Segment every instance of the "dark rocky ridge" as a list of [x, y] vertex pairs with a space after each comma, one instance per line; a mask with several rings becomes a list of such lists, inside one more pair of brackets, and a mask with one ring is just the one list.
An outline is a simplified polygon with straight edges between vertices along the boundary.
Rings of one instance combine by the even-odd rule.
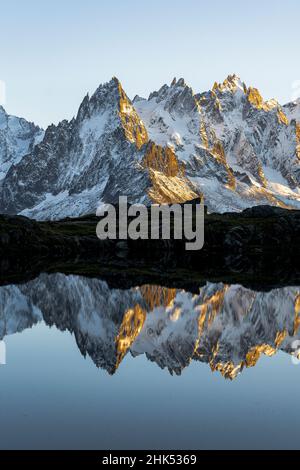
[[214, 214], [205, 214], [205, 243], [202, 251], [185, 251], [185, 240], [112, 240], [100, 241], [96, 235], [96, 225], [99, 219], [95, 216], [87, 216], [75, 219], [66, 219], [56, 222], [38, 222], [19, 216], [0, 215], [0, 285], [26, 281], [35, 277], [41, 272], [61, 272], [67, 274], [78, 274], [90, 277], [97, 277], [107, 280], [112, 286], [117, 285], [125, 288], [146, 283], [182, 287], [193, 291], [206, 281], [216, 282], [237, 283], [260, 290], [266, 290], [279, 286], [300, 284], [300, 270], [298, 261], [300, 252], [300, 211], [293, 211], [267, 206], [259, 206], [240, 213]]

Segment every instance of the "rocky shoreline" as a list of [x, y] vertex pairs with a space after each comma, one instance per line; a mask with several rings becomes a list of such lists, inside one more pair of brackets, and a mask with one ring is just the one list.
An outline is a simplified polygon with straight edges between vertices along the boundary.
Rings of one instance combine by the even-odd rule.
[[239, 283], [254, 288], [265, 290], [284, 285], [295, 285], [300, 283], [300, 270], [298, 261], [300, 249], [300, 211], [290, 210], [267, 206], [259, 206], [245, 210], [241, 213], [205, 214], [205, 239], [204, 248], [199, 251], [185, 251], [185, 240], [112, 240], [100, 241], [96, 235], [96, 226], [99, 219], [94, 215], [52, 222], [39, 222], [19, 216], [0, 215], [0, 285], [26, 281], [35, 277], [41, 272], [62, 272], [66, 274], [79, 274], [90, 277], [98, 277], [124, 288], [143, 283], [155, 283], [170, 286], [181, 286], [190, 290], [196, 289], [208, 280], [215, 282]]

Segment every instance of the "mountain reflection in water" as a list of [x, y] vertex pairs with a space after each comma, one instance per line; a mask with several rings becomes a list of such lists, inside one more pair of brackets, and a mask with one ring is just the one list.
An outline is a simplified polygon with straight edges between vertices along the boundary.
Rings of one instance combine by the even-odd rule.
[[38, 278], [25, 284], [0, 287], [0, 340], [6, 336], [25, 330], [42, 321], [63, 331], [68, 330], [73, 334], [82, 356], [89, 355], [96, 366], [106, 370], [110, 374], [115, 374], [126, 354], [130, 354], [134, 357], [144, 354], [161, 368], [178, 375], [193, 361], [207, 363], [212, 371], [219, 371], [225, 378], [233, 379], [245, 368], [255, 366], [262, 353], [272, 357], [279, 349], [289, 354], [295, 354], [295, 341], [300, 339], [300, 287], [284, 287], [265, 292], [256, 292], [238, 285], [231, 285], [207, 283], [197, 294], [181, 290], [149, 285], [145, 285], [125, 290], [111, 289], [105, 281], [70, 275], [56, 274], [41, 274]]

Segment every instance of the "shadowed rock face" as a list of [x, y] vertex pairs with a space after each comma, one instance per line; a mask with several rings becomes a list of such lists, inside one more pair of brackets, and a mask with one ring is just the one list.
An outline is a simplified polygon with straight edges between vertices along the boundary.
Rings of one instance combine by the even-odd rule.
[[125, 290], [110, 288], [106, 282], [79, 276], [57, 274], [49, 275], [43, 274], [34, 280], [24, 284], [0, 287], [0, 338], [31, 327], [38, 322], [42, 321], [63, 331], [67, 330], [72, 333], [82, 355], [89, 355], [97, 367], [101, 367], [111, 374], [115, 373], [128, 353], [135, 357], [142, 354], [162, 368], [179, 375], [193, 361], [207, 363], [212, 371], [218, 371], [226, 378], [233, 379], [245, 368], [254, 367], [262, 354], [272, 356], [279, 350], [291, 354], [295, 354], [294, 341], [299, 340], [300, 310], [300, 289], [296, 287], [274, 289], [267, 293], [259, 292], [236, 285], [206, 283], [193, 294], [182, 289], [173, 289], [152, 285], [144, 285]]
[[12, 165], [16, 165], [21, 161], [23, 157], [29, 154], [33, 149], [44, 137], [44, 131], [34, 124], [29, 122], [22, 118], [8, 115], [1, 105], [0, 108], [0, 181], [5, 177]]

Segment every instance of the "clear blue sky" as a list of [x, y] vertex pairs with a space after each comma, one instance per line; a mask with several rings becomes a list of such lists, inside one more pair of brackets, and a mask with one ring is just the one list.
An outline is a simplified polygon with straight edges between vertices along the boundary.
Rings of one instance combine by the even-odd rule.
[[11, 0], [1, 2], [0, 37], [0, 79], [6, 82], [6, 108], [8, 112], [25, 117], [43, 126], [73, 116], [86, 92], [93, 92], [99, 84], [108, 80], [114, 75], [120, 79], [128, 95], [132, 98], [136, 93], [145, 96], [173, 78], [183, 76], [195, 91], [203, 91], [210, 88], [214, 81], [221, 81], [230, 73], [236, 72], [249, 85], [258, 86], [265, 98], [276, 97], [282, 103], [289, 101], [292, 94], [292, 83], [300, 79], [300, 26], [300, 0], [254, 0], [247, 2], [232, 0], [148, 0]]

